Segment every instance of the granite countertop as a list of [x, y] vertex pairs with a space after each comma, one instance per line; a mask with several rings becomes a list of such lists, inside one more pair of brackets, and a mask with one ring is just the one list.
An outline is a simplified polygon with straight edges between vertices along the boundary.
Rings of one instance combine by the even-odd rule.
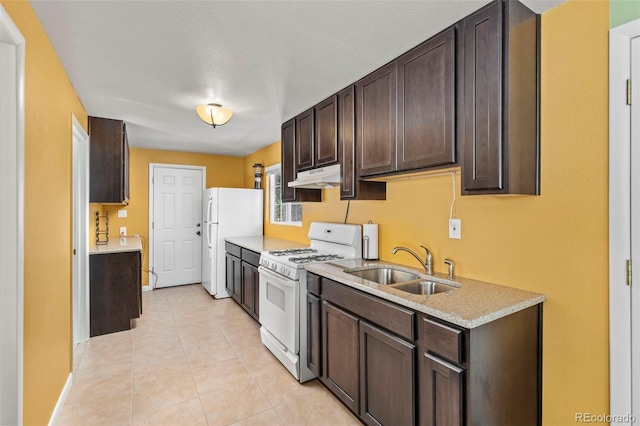
[[225, 241], [258, 253], [263, 251], [278, 250], [294, 248], [308, 247], [308, 244], [266, 236], [260, 235], [259, 236], [239, 237], [235, 237], [225, 238]]
[[89, 255], [99, 254], [103, 254], [123, 252], [142, 251], [142, 247], [141, 238], [137, 237], [129, 237], [123, 238], [117, 237], [119, 238], [110, 238], [108, 244], [104, 245], [95, 245], [95, 240], [89, 249]]
[[412, 294], [348, 274], [342, 271], [349, 268], [366, 269], [372, 266], [388, 266], [420, 274], [422, 278], [430, 279], [420, 270], [384, 261], [368, 261], [361, 259], [339, 261], [305, 265], [305, 269], [311, 272], [412, 309], [469, 329], [474, 328], [543, 302], [547, 299], [545, 295], [528, 291], [457, 276], [451, 282], [445, 274], [435, 273], [431, 280], [451, 284], [459, 287], [452, 291], [434, 294], [429, 296]]

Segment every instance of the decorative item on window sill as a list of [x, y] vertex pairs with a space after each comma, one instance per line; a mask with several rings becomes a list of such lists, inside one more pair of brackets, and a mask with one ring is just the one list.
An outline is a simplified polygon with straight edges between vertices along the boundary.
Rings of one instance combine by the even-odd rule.
[[195, 108], [200, 118], [206, 123], [210, 125], [214, 128], [225, 124], [229, 121], [233, 114], [231, 110], [222, 107], [221, 104], [213, 103], [204, 105], [200, 105]]
[[260, 163], [257, 163], [252, 166], [255, 170], [254, 177], [254, 189], [261, 189], [262, 187], [262, 182], [263, 170], [264, 166]]

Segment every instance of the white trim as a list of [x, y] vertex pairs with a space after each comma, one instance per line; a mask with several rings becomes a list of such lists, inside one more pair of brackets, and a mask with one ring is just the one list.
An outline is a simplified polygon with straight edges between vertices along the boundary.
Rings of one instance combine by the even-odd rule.
[[149, 225], [148, 230], [149, 240], [148, 249], [149, 253], [148, 260], [149, 271], [148, 278], [148, 290], [154, 290], [154, 278], [152, 273], [154, 264], [153, 251], [154, 244], [152, 224], [154, 212], [153, 185], [152, 181], [155, 167], [166, 168], [185, 169], [202, 170], [202, 191], [206, 190], [206, 166], [185, 165], [158, 163], [149, 163], [149, 172], [148, 187], [149, 205], [148, 209], [149, 213], [148, 223]]
[[267, 175], [276, 173], [280, 172], [281, 168], [281, 163], [277, 163], [277, 164], [270, 166], [265, 169], [265, 174]]
[[[0, 5], [0, 42], [15, 46], [16, 89], [15, 122], [15, 141], [8, 141], [15, 144], [15, 149], [5, 160], [15, 164], [15, 169], [3, 176], [0, 170], [0, 176], [12, 185], [15, 192], [15, 199], [3, 201], [11, 206], [15, 201], [15, 214], [11, 220], [4, 222], [6, 226], [12, 226], [15, 230], [15, 237], [0, 239], [0, 245], [15, 252], [15, 284], [5, 279], [1, 281], [10, 287], [5, 294], [15, 294], [15, 318], [8, 319], [15, 327], [15, 337], [14, 341], [16, 350], [15, 366], [16, 380], [14, 392], [16, 401], [14, 407], [8, 407], [10, 411], [9, 416], [2, 410], [8, 408], [0, 404], [0, 423], [6, 418], [16, 418], [18, 425], [23, 423], [23, 393], [24, 323], [24, 192], [25, 188], [24, 177], [24, 153], [25, 133], [24, 116], [25, 94], [25, 39], [4, 8]], [[3, 345], [8, 345], [7, 340], [3, 340]], [[0, 402], [4, 398], [0, 394]], [[1, 321], [7, 321], [5, 317]], [[2, 120], [0, 116], [0, 125]]]
[[[77, 119], [72, 113], [73, 181], [73, 242], [76, 253], [73, 257], [72, 295], [73, 301], [72, 317], [73, 329], [73, 345], [90, 340], [90, 317], [89, 270], [89, 197], [90, 155], [89, 136]], [[77, 185], [80, 185], [81, 195], [76, 194]], [[76, 182], [76, 179], [84, 179], [84, 184]]]
[[49, 421], [48, 425], [51, 426], [55, 425], [62, 410], [72, 386], [73, 382], [73, 373], [70, 373], [62, 390]]
[[609, 330], [610, 352], [610, 414], [615, 415], [632, 414], [631, 391], [631, 289], [626, 284], [626, 261], [631, 258], [631, 143], [630, 138], [631, 124], [630, 109], [626, 104], [626, 80], [630, 78], [630, 38], [640, 36], [640, 19], [609, 30]]

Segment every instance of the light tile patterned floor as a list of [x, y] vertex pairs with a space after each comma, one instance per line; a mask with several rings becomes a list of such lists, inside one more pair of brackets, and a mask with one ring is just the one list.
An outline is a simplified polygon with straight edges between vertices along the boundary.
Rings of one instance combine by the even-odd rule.
[[300, 385], [260, 342], [259, 327], [232, 299], [215, 300], [198, 284], [143, 292], [143, 315], [132, 330], [96, 337], [74, 350], [74, 382], [57, 424], [62, 425], [355, 425], [360, 422], [316, 380]]

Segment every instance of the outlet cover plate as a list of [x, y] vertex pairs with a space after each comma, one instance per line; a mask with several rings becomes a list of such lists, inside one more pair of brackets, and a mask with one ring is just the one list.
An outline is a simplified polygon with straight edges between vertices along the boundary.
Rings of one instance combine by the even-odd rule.
[[461, 219], [450, 219], [449, 222], [449, 238], [454, 239], [461, 239]]
[[118, 218], [126, 218], [127, 216], [127, 210], [123, 209], [119, 209], [121, 210], [118, 210]]
[[125, 227], [120, 227], [120, 235], [122, 236], [126, 236], [127, 234], [127, 228]]

